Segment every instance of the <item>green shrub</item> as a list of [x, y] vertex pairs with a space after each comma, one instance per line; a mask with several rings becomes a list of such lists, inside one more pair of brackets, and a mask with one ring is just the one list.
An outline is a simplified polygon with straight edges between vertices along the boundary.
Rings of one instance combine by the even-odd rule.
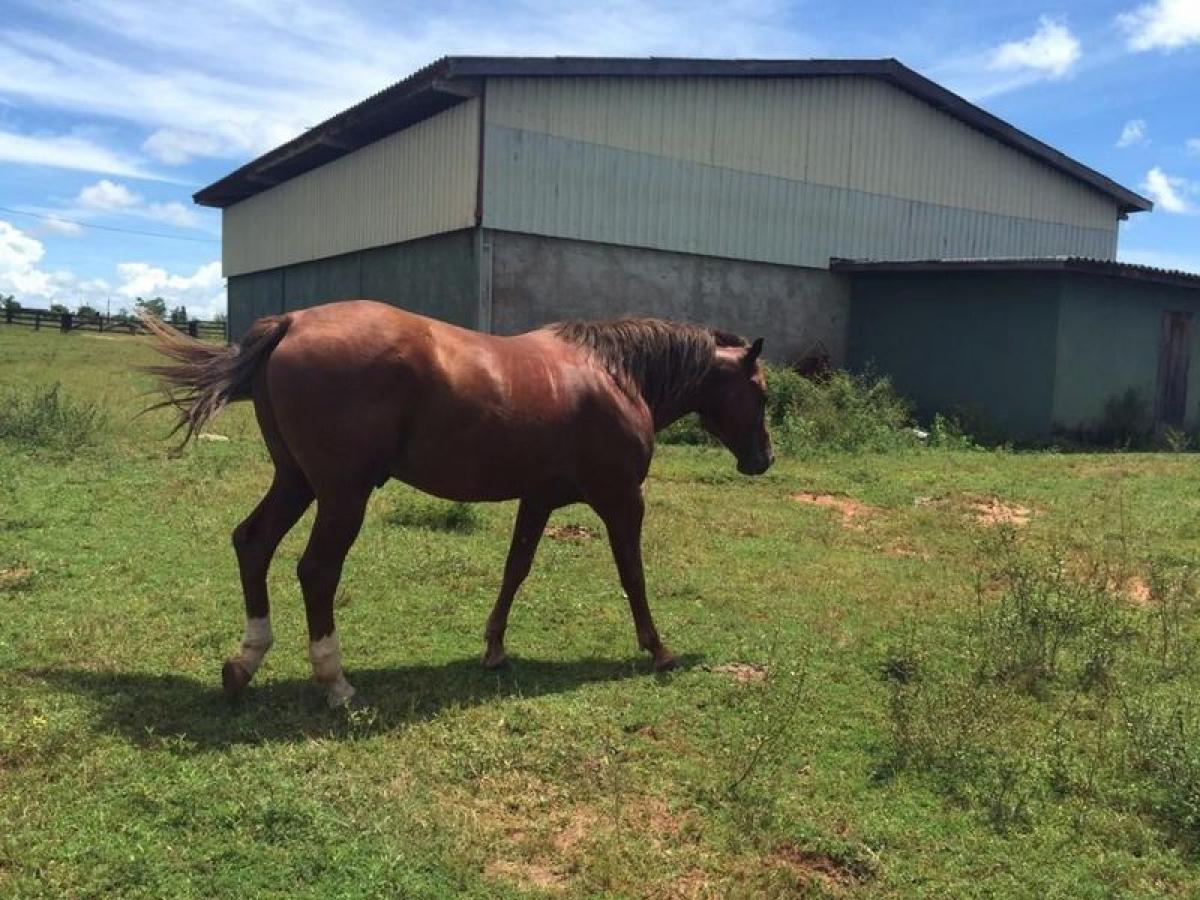
[[[767, 418], [777, 452], [791, 454], [831, 451], [858, 452], [886, 451], [917, 446], [921, 441], [912, 428], [911, 408], [906, 400], [898, 395], [887, 378], [833, 371], [817, 379], [809, 379], [786, 367], [767, 366], [766, 373], [768, 387]], [[658, 440], [670, 444], [713, 444], [713, 440], [702, 428], [696, 416], [688, 416], [663, 431]]]
[[10, 389], [0, 396], [0, 440], [22, 449], [73, 452], [94, 442], [108, 422], [105, 412], [95, 403], [73, 400], [61, 390], [61, 385], [57, 383], [48, 387], [36, 387], [23, 390]]
[[[923, 773], [950, 797], [973, 806], [998, 830], [1027, 827], [1038, 818], [1037, 806], [1072, 795], [1125, 812], [1130, 806], [1144, 810], [1181, 835], [1200, 842], [1200, 718], [1190, 701], [1200, 676], [1192, 648], [1200, 634], [1200, 606], [1196, 598], [1197, 568], [1193, 562], [1147, 560], [1144, 577], [1134, 578], [1123, 552], [1101, 555], [1087, 566], [1074, 555], [1027, 548], [1009, 530], [984, 542], [976, 613], [948, 623], [920, 623], [919, 630], [887, 650], [880, 664], [890, 738], [878, 767], [881, 777], [904, 771]], [[1129, 595], [1131, 581], [1141, 586], [1136, 596]]]
[[1131, 704], [1126, 708], [1125, 722], [1131, 750], [1131, 760], [1140, 772], [1148, 777], [1150, 797], [1146, 805], [1161, 819], [1178, 831], [1196, 838], [1200, 837], [1200, 721], [1193, 706], [1185, 701], [1177, 701], [1173, 707], [1164, 711], [1145, 704]]
[[817, 380], [810, 380], [789, 369], [772, 369], [768, 374], [769, 393], [768, 417], [776, 443], [784, 452], [797, 453], [821, 451], [868, 452], [887, 451], [917, 446], [920, 442], [912, 427], [911, 406], [893, 388], [888, 378], [834, 371]]

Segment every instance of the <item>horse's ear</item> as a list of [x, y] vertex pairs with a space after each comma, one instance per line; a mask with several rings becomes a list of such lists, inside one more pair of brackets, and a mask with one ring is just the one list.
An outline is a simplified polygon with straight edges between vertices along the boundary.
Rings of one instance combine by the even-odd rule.
[[752, 370], [754, 367], [763, 349], [764, 339], [760, 337], [754, 341], [748, 349], [744, 361], [746, 367]]

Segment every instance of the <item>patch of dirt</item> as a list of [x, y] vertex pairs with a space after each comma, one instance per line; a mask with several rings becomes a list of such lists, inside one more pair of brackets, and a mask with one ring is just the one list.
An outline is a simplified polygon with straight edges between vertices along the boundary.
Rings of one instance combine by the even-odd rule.
[[204, 432], [197, 435], [196, 438], [198, 441], [213, 442], [229, 442], [230, 438], [227, 436], [215, 433]]
[[509, 882], [526, 889], [535, 888], [547, 891], [564, 891], [567, 883], [564, 877], [548, 867], [531, 863], [506, 860], [495, 860], [485, 867], [484, 874], [488, 877]]
[[639, 803], [632, 804], [632, 816], [639, 825], [644, 823], [656, 837], [667, 835], [675, 836], [681, 833], [688, 822], [688, 815], [673, 813], [667, 803], [660, 798], [651, 798]]
[[25, 565], [16, 565], [11, 567], [0, 569], [0, 591], [17, 590], [27, 585], [32, 578], [33, 570]]
[[877, 548], [887, 556], [895, 558], [905, 558], [918, 559], [923, 562], [928, 562], [931, 558], [930, 553], [923, 551], [918, 551], [908, 544], [901, 542], [896, 542]]
[[1115, 586], [1117, 592], [1133, 605], [1141, 607], [1151, 606], [1154, 598], [1149, 582], [1140, 575], [1135, 574], [1126, 578], [1123, 583]]
[[1037, 512], [1029, 507], [1005, 501], [995, 496], [986, 497], [954, 495], [943, 494], [931, 496], [917, 496], [912, 503], [917, 507], [932, 507], [938, 509], [950, 509], [968, 513], [976, 523], [985, 527], [1007, 526], [1016, 527], [1025, 527]]
[[598, 536], [594, 531], [584, 526], [573, 524], [551, 526], [544, 532], [549, 539], [576, 542], [595, 540]]
[[843, 862], [825, 853], [802, 849], [793, 845], [782, 845], [766, 858], [768, 865], [786, 869], [807, 882], [815, 881], [827, 888], [844, 887], [858, 883], [862, 880], [861, 875]]
[[1015, 527], [1022, 527], [1028, 524], [1033, 513], [1029, 508], [1016, 504], [1006, 503], [995, 496], [981, 500], [972, 501], [971, 506], [976, 522], [987, 527], [992, 527], [1004, 525]]
[[657, 889], [653, 889], [648, 896], [656, 898], [661, 897], [665, 900], [702, 900], [719, 896], [716, 892], [714, 884], [709, 875], [704, 870], [696, 868], [685, 872], [672, 882]]
[[790, 496], [795, 502], [829, 508], [839, 513], [841, 517], [842, 527], [859, 530], [865, 527], [862, 521], [879, 510], [848, 497], [831, 494], [824, 494], [809, 492], [800, 492]]
[[566, 855], [583, 843], [597, 824], [597, 817], [590, 809], [584, 806], [577, 806], [572, 809], [566, 822], [554, 837], [553, 843], [556, 850], [561, 854]]
[[715, 673], [731, 675], [734, 679], [740, 683], [760, 682], [766, 679], [768, 672], [766, 666], [758, 664], [740, 663], [729, 663], [708, 667], [708, 671]]

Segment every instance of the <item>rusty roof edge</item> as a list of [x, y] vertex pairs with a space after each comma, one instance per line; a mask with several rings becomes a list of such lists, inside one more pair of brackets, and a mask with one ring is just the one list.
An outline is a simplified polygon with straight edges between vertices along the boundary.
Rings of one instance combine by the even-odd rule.
[[905, 260], [884, 260], [831, 258], [829, 264], [831, 271], [848, 273], [956, 272], [1038, 271], [1063, 271], [1153, 281], [1200, 289], [1200, 272], [1161, 268], [1141, 264], [1076, 256], [961, 258]]
[[[266, 172], [320, 145], [329, 146], [341, 132], [396, 104], [410, 102], [424, 91], [435, 90], [438, 80], [496, 77], [790, 77], [851, 75], [879, 77], [976, 129], [1083, 182], [1117, 202], [1121, 213], [1151, 210], [1152, 202], [933, 82], [893, 58], [871, 59], [713, 59], [670, 57], [623, 58], [605, 57], [526, 57], [446, 56], [310, 129], [196, 192], [192, 200], [201, 205], [225, 207], [271, 186]], [[344, 154], [359, 148], [355, 145], [340, 153]]]

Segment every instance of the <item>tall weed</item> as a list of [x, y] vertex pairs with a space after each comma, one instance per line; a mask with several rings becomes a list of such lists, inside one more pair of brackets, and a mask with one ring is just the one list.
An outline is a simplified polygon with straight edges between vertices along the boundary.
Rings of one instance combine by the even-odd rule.
[[107, 414], [97, 403], [74, 400], [63, 391], [59, 383], [49, 386], [24, 389], [8, 389], [0, 397], [0, 441], [24, 450], [40, 450], [71, 453], [95, 442], [107, 425]]

